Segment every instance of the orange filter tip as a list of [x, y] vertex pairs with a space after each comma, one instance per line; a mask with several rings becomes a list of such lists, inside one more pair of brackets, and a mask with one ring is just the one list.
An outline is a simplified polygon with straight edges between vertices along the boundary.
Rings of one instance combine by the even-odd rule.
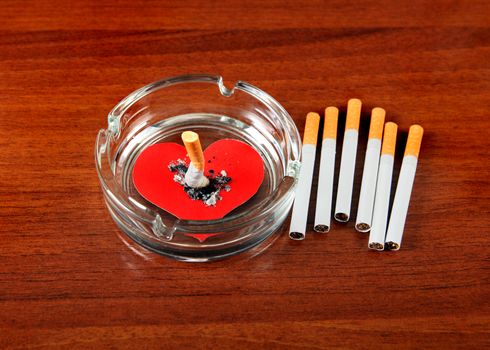
[[337, 132], [338, 118], [339, 110], [335, 107], [327, 107], [325, 110], [325, 116], [323, 134], [323, 139], [329, 138], [334, 139], [336, 139]]
[[181, 135], [183, 142], [192, 164], [198, 171], [203, 171], [205, 162], [203, 152], [199, 138], [199, 136], [197, 133], [190, 131], [184, 131]]
[[382, 144], [382, 149], [381, 153], [384, 154], [388, 154], [394, 156], [395, 152], [396, 143], [397, 131], [398, 125], [392, 122], [387, 122], [384, 127], [384, 132]]
[[412, 155], [418, 158], [422, 140], [424, 130], [421, 126], [416, 124], [410, 127], [405, 150], [405, 156], [410, 155]]
[[303, 144], [309, 144], [316, 145], [317, 141], [319, 126], [320, 121], [320, 117], [318, 113], [311, 112], [307, 114], [306, 118], [306, 122], [304, 131]]
[[361, 100], [355, 98], [348, 100], [347, 113], [346, 120], [346, 124], [345, 128], [346, 130], [351, 129], [358, 130], [359, 128], [361, 109], [362, 104]]
[[377, 107], [372, 110], [371, 117], [371, 119], [369, 133], [369, 139], [379, 139], [381, 140], [383, 132], [386, 111], [382, 108]]

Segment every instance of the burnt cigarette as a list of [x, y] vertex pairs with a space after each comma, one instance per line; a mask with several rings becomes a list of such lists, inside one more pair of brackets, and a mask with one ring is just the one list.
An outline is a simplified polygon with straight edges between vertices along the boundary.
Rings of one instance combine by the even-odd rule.
[[389, 203], [393, 170], [395, 148], [396, 144], [397, 125], [391, 122], [385, 123], [382, 145], [380, 162], [378, 172], [374, 208], [368, 247], [371, 249], [382, 251], [384, 248], [386, 229], [388, 218]]
[[411, 195], [412, 190], [415, 177], [421, 143], [423, 135], [423, 128], [419, 125], [412, 125], [409, 130], [408, 137], [397, 186], [386, 237], [386, 245], [389, 250], [399, 250], [401, 245], [402, 238]]
[[361, 109], [362, 102], [358, 99], [350, 99], [348, 103], [345, 130], [342, 151], [339, 177], [335, 213], [335, 220], [342, 222], [348, 222], [350, 215], [352, 194], [355, 168], [358, 139], [358, 133]]
[[317, 194], [314, 229], [317, 232], [327, 232], [330, 230], [333, 187], [335, 160], [338, 117], [339, 110], [335, 107], [327, 107], [325, 113], [322, 146], [321, 152], [319, 176]]
[[368, 140], [364, 164], [361, 187], [358, 208], [355, 229], [360, 232], [367, 232], [371, 229], [371, 225], [374, 203], [378, 170], [381, 147], [381, 142], [383, 131], [385, 116], [385, 110], [377, 107], [372, 110]]
[[305, 237], [310, 196], [314, 167], [318, 130], [319, 128], [320, 116], [316, 113], [308, 113], [305, 126], [302, 150], [302, 160], [300, 172], [297, 185], [296, 184], [295, 196], [289, 233], [289, 237], [294, 240], [303, 240]]
[[205, 161], [203, 152], [199, 138], [199, 136], [197, 133], [190, 131], [184, 131], [181, 136], [187, 152], [190, 159], [190, 164], [185, 176], [184, 180], [187, 185], [194, 188], [199, 188], [207, 186], [209, 184], [209, 180], [204, 174], [204, 167]]

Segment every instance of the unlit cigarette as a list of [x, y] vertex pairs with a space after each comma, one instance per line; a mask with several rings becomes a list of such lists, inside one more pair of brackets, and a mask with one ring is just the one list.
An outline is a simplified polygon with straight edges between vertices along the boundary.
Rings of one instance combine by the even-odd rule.
[[395, 148], [396, 144], [397, 125], [391, 122], [385, 123], [380, 162], [377, 180], [374, 208], [368, 247], [375, 250], [384, 250], [385, 235], [388, 218], [389, 203], [393, 169]]
[[360, 232], [367, 232], [371, 229], [371, 225], [374, 203], [378, 170], [381, 147], [381, 141], [385, 117], [385, 110], [377, 107], [372, 110], [369, 134], [365, 158], [358, 208], [355, 229]]
[[405, 152], [398, 181], [393, 205], [389, 222], [386, 239], [386, 245], [389, 250], [400, 250], [405, 223], [416, 171], [418, 159], [423, 133], [423, 128], [419, 125], [411, 125], [409, 132]]
[[302, 240], [305, 238], [310, 195], [313, 175], [316, 149], [318, 129], [319, 129], [320, 116], [316, 113], [308, 113], [305, 126], [302, 150], [302, 162], [298, 181], [295, 193], [295, 196], [289, 233], [290, 238], [294, 240]]
[[314, 229], [317, 232], [328, 232], [330, 229], [333, 186], [335, 163], [336, 143], [338, 116], [339, 110], [335, 107], [328, 107], [325, 111], [325, 115], [323, 136], [320, 163], [320, 167], [317, 194]]
[[190, 131], [184, 131], [181, 136], [187, 152], [190, 159], [190, 164], [188, 169], [185, 175], [185, 183], [189, 186], [195, 188], [199, 188], [207, 186], [209, 184], [209, 180], [204, 174], [204, 157], [201, 145], [198, 134], [194, 132]]
[[355, 167], [358, 139], [358, 133], [361, 109], [362, 102], [358, 99], [350, 99], [348, 103], [345, 130], [342, 151], [336, 203], [335, 212], [335, 220], [342, 222], [348, 222], [350, 215], [351, 203], [353, 186]]

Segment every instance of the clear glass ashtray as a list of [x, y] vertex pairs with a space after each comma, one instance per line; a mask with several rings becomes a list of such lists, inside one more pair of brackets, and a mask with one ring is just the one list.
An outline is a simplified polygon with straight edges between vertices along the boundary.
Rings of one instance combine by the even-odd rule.
[[[135, 91], [122, 100], [108, 115], [108, 128], [100, 130], [96, 140], [95, 161], [100, 183], [109, 212], [121, 230], [140, 245], [150, 250], [179, 260], [190, 261], [209, 261], [234, 255], [256, 246], [265, 241], [281, 226], [288, 214], [294, 198], [294, 189], [299, 170], [301, 142], [297, 128], [286, 110], [273, 98], [263, 91], [245, 82], [239, 81], [230, 89], [225, 86], [220, 76], [200, 75], [185, 75], [157, 81]], [[203, 221], [181, 220], [154, 205], [142, 197], [135, 188], [132, 178], [133, 167], [137, 158], [145, 148], [157, 143], [168, 142], [181, 143], [180, 134], [187, 129], [198, 132], [204, 149], [212, 142], [222, 139], [237, 139], [250, 145], [262, 156], [264, 167], [264, 179], [257, 193], [249, 200], [226, 215], [223, 219]]]

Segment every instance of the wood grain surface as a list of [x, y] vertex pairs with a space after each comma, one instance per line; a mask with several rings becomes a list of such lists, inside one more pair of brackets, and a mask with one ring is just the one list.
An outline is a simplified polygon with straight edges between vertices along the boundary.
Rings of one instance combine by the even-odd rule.
[[[299, 349], [349, 348], [441, 348], [482, 349], [490, 346], [489, 281], [490, 251], [490, 1], [219, 1], [5, 1], [0, 2], [0, 348], [71, 349], [123, 348], [192, 349], [208, 348]], [[92, 156], [97, 130], [106, 127], [106, 114], [121, 99], [136, 88], [161, 78], [186, 73], [220, 73], [228, 86], [240, 78], [267, 91], [286, 107], [302, 132], [306, 112], [321, 112], [328, 104], [340, 107], [343, 120], [347, 100], [352, 97], [363, 99], [363, 119], [353, 203], [356, 208], [367, 132], [367, 117], [374, 106], [386, 108], [388, 119], [399, 124], [402, 142], [411, 123], [420, 123], [426, 129], [402, 248], [398, 253], [368, 251], [367, 237], [355, 232], [353, 220], [345, 225], [335, 224], [328, 235], [310, 234], [301, 243], [288, 240], [286, 224], [275, 242], [260, 254], [207, 264], [184, 264], [147, 252], [122, 237], [104, 206]]]

